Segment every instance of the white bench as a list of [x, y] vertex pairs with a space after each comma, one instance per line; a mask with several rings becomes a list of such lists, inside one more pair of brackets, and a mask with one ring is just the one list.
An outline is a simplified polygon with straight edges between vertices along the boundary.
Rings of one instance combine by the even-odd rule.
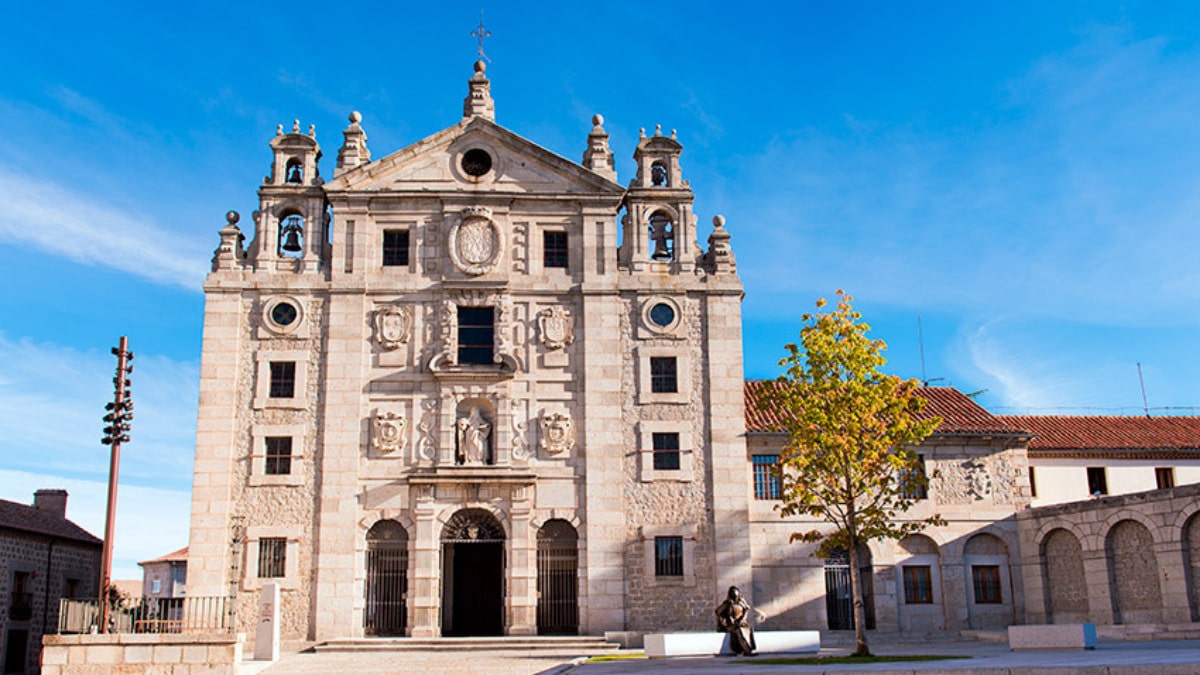
[[1097, 633], [1095, 623], [1083, 623], [1079, 624], [1067, 624], [1008, 626], [1008, 639], [1011, 650], [1081, 649], [1095, 649], [1097, 641]]
[[[729, 634], [714, 631], [712, 632], [688, 632], [649, 634], [644, 635], [644, 650], [648, 658], [662, 658], [676, 656], [711, 656], [733, 653], [729, 646]], [[755, 631], [756, 654], [797, 653], [814, 653], [820, 650], [820, 631]]]

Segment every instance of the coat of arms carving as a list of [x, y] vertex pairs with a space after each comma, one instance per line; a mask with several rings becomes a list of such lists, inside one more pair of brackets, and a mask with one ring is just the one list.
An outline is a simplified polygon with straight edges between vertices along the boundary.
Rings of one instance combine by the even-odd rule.
[[376, 311], [374, 317], [374, 324], [376, 339], [379, 345], [386, 350], [393, 350], [398, 348], [409, 340], [412, 326], [412, 313], [409, 308], [390, 305], [381, 308]]
[[403, 415], [388, 412], [375, 415], [372, 424], [372, 436], [371, 441], [373, 449], [377, 452], [383, 454], [389, 454], [401, 451], [405, 447], [407, 420]]
[[472, 275], [481, 275], [491, 270], [498, 262], [504, 246], [504, 233], [494, 220], [490, 209], [476, 206], [463, 209], [460, 222], [449, 231], [449, 254], [456, 267], [465, 273]]
[[541, 422], [541, 428], [540, 447], [549, 454], [558, 454], [571, 451], [575, 446], [575, 440], [573, 432], [573, 421], [569, 415], [557, 412], [543, 415]]
[[543, 345], [549, 349], [562, 349], [574, 342], [573, 324], [570, 312], [559, 306], [555, 306], [542, 310], [538, 315], [538, 322], [539, 332]]

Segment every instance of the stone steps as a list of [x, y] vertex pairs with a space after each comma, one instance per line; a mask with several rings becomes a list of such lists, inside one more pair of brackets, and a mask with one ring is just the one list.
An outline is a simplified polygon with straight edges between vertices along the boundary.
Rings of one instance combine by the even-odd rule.
[[602, 637], [594, 636], [499, 636], [495, 637], [389, 638], [343, 638], [330, 640], [313, 646], [313, 651], [322, 652], [500, 652], [514, 656], [582, 656], [615, 652], [621, 646]]

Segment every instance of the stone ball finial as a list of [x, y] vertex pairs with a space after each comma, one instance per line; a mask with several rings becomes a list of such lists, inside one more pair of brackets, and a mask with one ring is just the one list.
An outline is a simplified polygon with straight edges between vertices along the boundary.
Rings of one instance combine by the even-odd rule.
[[670, 136], [673, 139], [677, 139], [677, 130], [675, 129], [671, 129]]
[[643, 127], [644, 128], [639, 128], [639, 138], [640, 138], [644, 139], [646, 136], [645, 132], [645, 128]]
[[726, 220], [723, 215], [718, 214], [713, 218], [712, 222], [715, 228], [723, 228], [725, 224]]
[[477, 60], [474, 64], [474, 71], [477, 73], [484, 73], [486, 70], [486, 63], [482, 60]]
[[277, 125], [277, 135], [282, 135], [283, 133], [283, 126], [284, 125], [281, 124]]
[[603, 116], [599, 114], [595, 114], [592, 118], [593, 125], [598, 127], [603, 125], [604, 121]]
[[655, 136], [661, 136], [662, 134], [662, 129], [661, 124], [656, 124], [655, 127]]
[[240, 214], [234, 210], [229, 210], [225, 215], [227, 222], [230, 226], [235, 226], [239, 222], [240, 218]]
[[292, 133], [299, 133], [300, 128], [300, 124], [298, 119], [297, 119], [293, 121]]
[[362, 120], [362, 114], [358, 111], [352, 111], [349, 116], [349, 121], [353, 124], [360, 124]]

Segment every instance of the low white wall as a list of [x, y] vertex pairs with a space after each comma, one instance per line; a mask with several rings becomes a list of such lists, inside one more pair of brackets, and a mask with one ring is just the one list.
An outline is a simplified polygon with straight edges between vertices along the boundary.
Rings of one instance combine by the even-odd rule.
[[235, 675], [242, 658], [243, 636], [227, 633], [207, 634], [154, 634], [50, 635], [43, 638], [42, 675], [89, 675], [103, 668], [103, 672], [114, 675], [130, 675], [151, 672], [169, 672], [173, 675]]

